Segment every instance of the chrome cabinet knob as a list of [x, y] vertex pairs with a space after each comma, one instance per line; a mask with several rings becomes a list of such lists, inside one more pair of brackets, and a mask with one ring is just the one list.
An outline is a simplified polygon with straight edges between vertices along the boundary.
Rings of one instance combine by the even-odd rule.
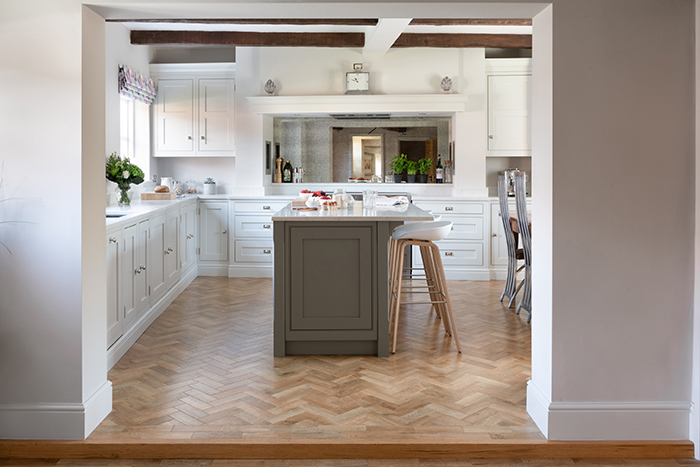
[[221, 233], [225, 235], [227, 232], [226, 230], [225, 230]]
[[494, 139], [494, 135], [489, 135], [489, 139], [492, 139], [490, 140]]
[[205, 136], [200, 136], [202, 137], [199, 139], [204, 140], [206, 139]]
[[187, 136], [187, 140], [192, 140], [192, 136]]
[[140, 268], [136, 268], [135, 270], [134, 268], [134, 274], [140, 274], [141, 272]]
[[109, 239], [109, 243], [112, 244], [117, 243], [117, 239], [114, 237], [110, 237]]
[[139, 269], [142, 270], [146, 270], [146, 266], [140, 265]]
[[453, 207], [451, 206], [446, 206], [445, 209], [445, 211], [453, 211]]
[[497, 233], [493, 233], [492, 236], [492, 237], [496, 237], [499, 235]]

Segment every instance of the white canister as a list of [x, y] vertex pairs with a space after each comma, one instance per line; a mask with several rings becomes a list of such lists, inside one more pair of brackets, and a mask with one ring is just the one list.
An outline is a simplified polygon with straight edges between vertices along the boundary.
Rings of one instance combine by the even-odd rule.
[[207, 183], [203, 184], [203, 194], [206, 195], [215, 195], [216, 193], [216, 184], [214, 183]]
[[170, 189], [172, 189], [173, 185], [173, 178], [171, 177], [162, 177], [161, 180], [161, 186], [166, 186]]

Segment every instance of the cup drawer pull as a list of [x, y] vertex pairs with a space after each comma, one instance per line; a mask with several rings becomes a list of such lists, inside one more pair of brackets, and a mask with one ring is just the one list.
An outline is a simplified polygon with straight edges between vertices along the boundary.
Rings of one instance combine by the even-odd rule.
[[445, 209], [445, 211], [453, 211], [453, 207], [451, 206], [446, 206]]
[[270, 229], [271, 227], [271, 225], [269, 224], [264, 224], [263, 227], [265, 229]]
[[266, 205], [262, 207], [264, 211], [265, 210], [270, 210], [271, 208], [271, 206], [268, 206]]
[[454, 256], [453, 253], [454, 252], [448, 251], [444, 252], [445, 257], [446, 256], [450, 256], [448, 257]]
[[271, 254], [271, 250], [269, 249], [264, 249], [263, 252], [265, 254]]

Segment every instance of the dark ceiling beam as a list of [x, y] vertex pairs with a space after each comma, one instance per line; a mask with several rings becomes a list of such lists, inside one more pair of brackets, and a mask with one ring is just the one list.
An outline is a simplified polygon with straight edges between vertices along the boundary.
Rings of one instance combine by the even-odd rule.
[[414, 18], [409, 25], [414, 26], [418, 25], [441, 26], [457, 26], [476, 25], [499, 26], [532, 26], [532, 19], [477, 19], [455, 18], [434, 19], [432, 18]]
[[330, 18], [326, 19], [306, 18], [286, 18], [282, 19], [278, 18], [203, 18], [199, 19], [106, 19], [107, 22], [156, 24], [163, 23], [202, 24], [210, 24], [269, 25], [323, 25], [346, 26], [376, 26], [378, 23], [378, 19], [350, 18]]
[[395, 41], [392, 47], [397, 48], [422, 47], [445, 48], [473, 48], [477, 47], [492, 48], [515, 48], [532, 49], [532, 36], [525, 34], [422, 34], [404, 33]]
[[131, 35], [131, 44], [136, 45], [220, 45], [260, 47], [339, 47], [360, 48], [364, 47], [365, 41], [364, 33], [327, 33], [323, 32], [305, 33], [276, 33], [213, 31], [154, 31], [132, 30]]

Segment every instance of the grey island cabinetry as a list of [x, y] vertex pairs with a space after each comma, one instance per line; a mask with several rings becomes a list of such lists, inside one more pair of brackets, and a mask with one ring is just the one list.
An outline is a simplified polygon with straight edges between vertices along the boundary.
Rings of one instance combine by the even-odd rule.
[[411, 204], [396, 208], [365, 210], [357, 201], [351, 208], [334, 211], [293, 211], [289, 205], [271, 217], [274, 224], [274, 356], [309, 354], [366, 354], [382, 356], [389, 356], [388, 303], [388, 239], [394, 228], [406, 221], [432, 221], [432, 215]]

